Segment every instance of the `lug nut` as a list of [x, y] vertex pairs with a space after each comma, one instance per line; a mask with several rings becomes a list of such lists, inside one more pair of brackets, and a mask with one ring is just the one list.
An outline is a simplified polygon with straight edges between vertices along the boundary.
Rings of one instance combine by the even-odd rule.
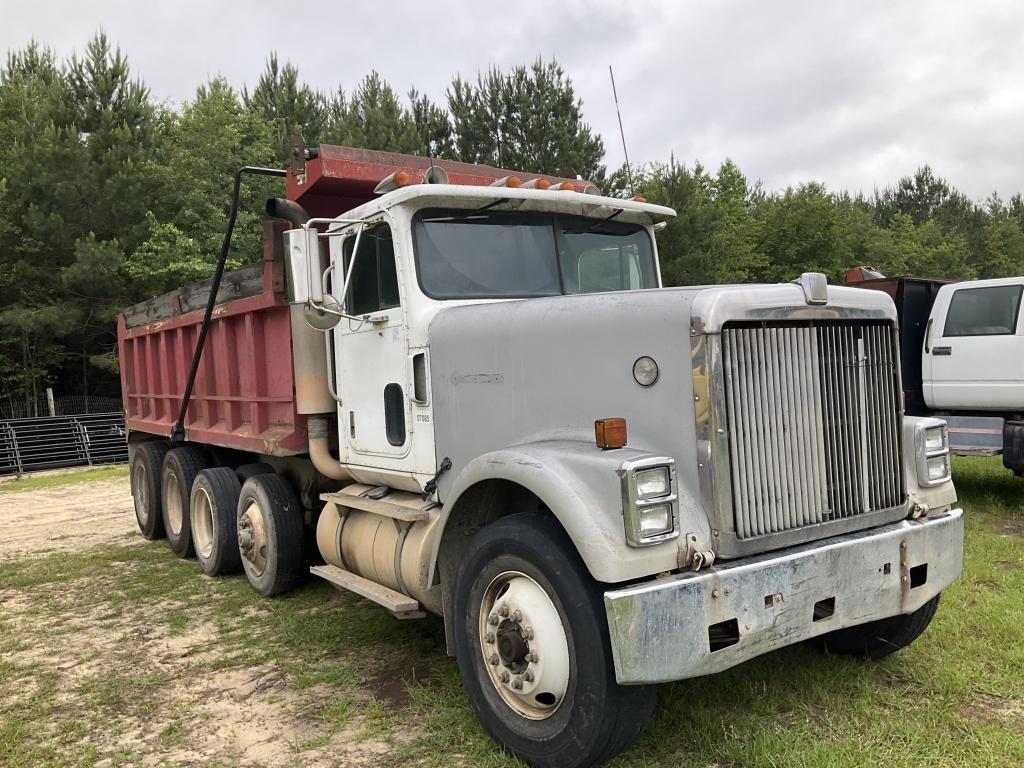
[[499, 619], [497, 615], [493, 614], [491, 614], [488, 619], [488, 623], [491, 625], [496, 625], [499, 623]]
[[538, 660], [538, 656], [536, 652], [530, 651], [525, 657], [528, 662], [532, 663], [536, 663]]
[[527, 640], [531, 640], [535, 637], [532, 628], [526, 627], [523, 632], [523, 638]]
[[507, 605], [502, 605], [499, 609], [499, 614], [503, 617], [509, 617], [509, 609]]
[[503, 669], [499, 676], [502, 683], [508, 683], [510, 678], [509, 672]]
[[516, 690], [522, 690], [523, 686], [523, 680], [517, 676], [512, 683], [512, 687]]
[[497, 654], [491, 654], [488, 660], [490, 665], [497, 666], [499, 662], [499, 658]]
[[511, 615], [511, 619], [515, 622], [519, 622], [522, 620], [522, 616], [521, 612], [517, 608]]
[[495, 644], [495, 634], [492, 632], [488, 632], [485, 637], [486, 643], [489, 644]]
[[534, 682], [534, 676], [532, 671], [526, 670], [522, 676], [524, 681], [529, 682]]

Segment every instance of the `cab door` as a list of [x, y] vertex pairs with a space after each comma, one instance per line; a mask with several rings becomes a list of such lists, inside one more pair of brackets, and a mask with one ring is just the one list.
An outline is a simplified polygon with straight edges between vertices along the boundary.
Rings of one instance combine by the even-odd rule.
[[354, 253], [356, 234], [348, 235], [341, 243], [342, 258], [338, 262], [336, 282], [340, 284], [354, 258], [345, 304], [346, 314], [366, 318], [362, 320], [343, 319], [334, 329], [336, 376], [341, 404], [339, 408], [339, 436], [350, 463], [383, 466], [371, 457], [405, 457], [410, 451], [409, 399], [408, 387], [409, 354], [405, 313], [402, 305], [392, 230], [386, 222], [366, 226], [359, 240], [358, 252]]
[[942, 287], [933, 309], [922, 352], [922, 374], [925, 400], [930, 408], [956, 410], [985, 410], [1018, 409], [1024, 404], [1024, 330], [1020, 309], [1024, 283], [1005, 283], [994, 285], [960, 284]]

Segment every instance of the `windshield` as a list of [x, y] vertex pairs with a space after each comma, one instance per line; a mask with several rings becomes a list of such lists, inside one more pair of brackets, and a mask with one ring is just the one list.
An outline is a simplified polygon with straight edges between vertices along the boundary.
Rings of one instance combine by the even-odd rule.
[[420, 284], [426, 294], [434, 299], [519, 298], [658, 287], [651, 239], [645, 229], [638, 225], [566, 215], [479, 211], [425, 210], [416, 215], [414, 226], [415, 247]]

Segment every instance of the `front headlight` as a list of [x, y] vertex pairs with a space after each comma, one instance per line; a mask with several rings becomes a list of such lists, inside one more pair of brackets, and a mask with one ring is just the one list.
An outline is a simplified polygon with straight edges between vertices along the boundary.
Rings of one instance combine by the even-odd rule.
[[669, 533], [674, 529], [674, 520], [671, 504], [659, 504], [653, 506], [643, 507], [638, 510], [640, 539], [644, 539]]
[[644, 500], [667, 495], [671, 492], [670, 470], [666, 465], [650, 469], [636, 471], [636, 485], [638, 498]]
[[947, 429], [945, 424], [937, 426], [924, 428], [924, 447], [926, 452], [933, 453], [947, 448]]
[[676, 508], [677, 502], [674, 459], [664, 457], [649, 457], [622, 463], [619, 470], [622, 486], [623, 515], [626, 540], [631, 546], [644, 546], [658, 543], [678, 536]]
[[926, 487], [933, 487], [949, 481], [951, 477], [951, 468], [949, 454], [948, 429], [946, 423], [939, 419], [920, 419], [915, 428], [915, 440], [917, 471], [919, 485]]

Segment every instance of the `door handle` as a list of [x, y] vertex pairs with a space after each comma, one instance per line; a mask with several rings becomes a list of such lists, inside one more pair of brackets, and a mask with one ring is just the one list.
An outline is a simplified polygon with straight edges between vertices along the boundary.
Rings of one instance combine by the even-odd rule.
[[943, 346], [941, 347], [937, 346], [932, 348], [932, 354], [938, 356], [947, 356], [951, 355], [952, 349], [948, 346]]

